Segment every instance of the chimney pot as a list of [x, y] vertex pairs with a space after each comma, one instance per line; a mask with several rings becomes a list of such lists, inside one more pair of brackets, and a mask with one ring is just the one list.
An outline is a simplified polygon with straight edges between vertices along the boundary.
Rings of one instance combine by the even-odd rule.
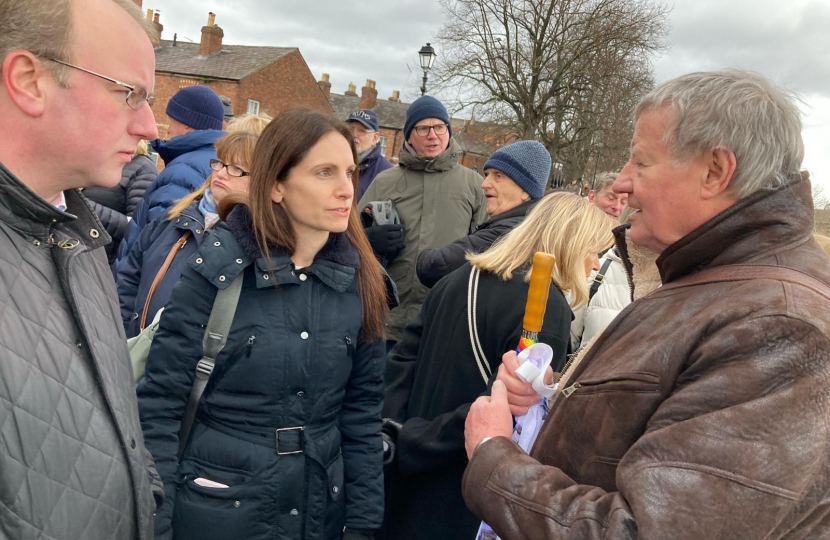
[[345, 95], [356, 97], [357, 97], [356, 88], [354, 84], [350, 82], [347, 90], [345, 93]]
[[393, 90], [392, 94], [393, 95], [388, 98], [388, 101], [393, 102], [400, 102], [400, 92], [397, 90]]
[[215, 24], [215, 14], [210, 11], [208, 19], [208, 24], [201, 29], [201, 38], [199, 52], [200, 56], [206, 57], [219, 52], [222, 50], [222, 41], [224, 36], [224, 32], [219, 26]]
[[148, 21], [152, 21], [153, 17], [153, 10], [151, 9], [147, 9], [146, 12], [146, 18]]
[[377, 91], [375, 88], [375, 81], [367, 79], [366, 84], [361, 90], [361, 98], [359, 104], [359, 109], [373, 109], [377, 103]]
[[319, 82], [318, 80], [318, 85], [321, 90], [324, 94], [327, 100], [329, 99], [331, 88], [330, 77], [328, 73], [323, 73]]

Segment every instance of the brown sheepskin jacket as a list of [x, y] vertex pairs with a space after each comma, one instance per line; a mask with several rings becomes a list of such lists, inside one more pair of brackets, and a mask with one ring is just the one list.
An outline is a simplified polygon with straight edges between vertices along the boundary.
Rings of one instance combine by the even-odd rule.
[[644, 295], [641, 285], [669, 284], [704, 269], [737, 264], [788, 266], [830, 284], [830, 260], [812, 237], [813, 215], [809, 180], [796, 180], [781, 190], [760, 192], [733, 205], [665, 250], [656, 261], [656, 266], [625, 241], [625, 230], [614, 231], [630, 276], [634, 300], [577, 358], [570, 372], [563, 373], [563, 383], [530, 456], [505, 437], [491, 439], [477, 448], [463, 478], [463, 496], [474, 513], [488, 522], [503, 540], [534, 539], [593, 539], [754, 540], [830, 538], [830, 299], [804, 286], [777, 279], [755, 279], [659, 288]]

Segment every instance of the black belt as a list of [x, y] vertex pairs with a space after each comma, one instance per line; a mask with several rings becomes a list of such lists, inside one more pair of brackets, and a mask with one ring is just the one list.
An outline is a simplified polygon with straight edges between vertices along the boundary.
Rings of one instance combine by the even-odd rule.
[[259, 433], [252, 433], [229, 428], [219, 423], [203, 420], [202, 422], [208, 428], [217, 430], [230, 436], [260, 445], [274, 448], [277, 455], [284, 456], [304, 453], [304, 440], [305, 426], [300, 426], [280, 428]]

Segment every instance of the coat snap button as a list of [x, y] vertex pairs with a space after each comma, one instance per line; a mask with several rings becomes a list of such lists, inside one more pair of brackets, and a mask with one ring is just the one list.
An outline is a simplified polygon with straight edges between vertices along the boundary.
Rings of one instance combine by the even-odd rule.
[[202, 232], [201, 231], [200, 229], [196, 229], [196, 233], [198, 234]]
[[301, 391], [297, 392], [297, 397], [300, 398], [304, 398], [305, 396], [305, 395], [304, 391]]
[[136, 447], [136, 442], [134, 438], [131, 438], [130, 441], [130, 445], [131, 449], [135, 449]]
[[203, 260], [202, 258], [198, 258], [194, 261], [198, 264], [200, 264], [204, 261]]
[[239, 508], [241, 504], [240, 501], [236, 500], [238, 501], [234, 501], [234, 507]]
[[220, 282], [225, 282], [226, 280], [226, 278], [223, 274], [222, 276], [218, 276], [220, 277], [218, 278]]
[[82, 342], [78, 341], [77, 343], [76, 341], [76, 345], [78, 348], [82, 348], [83, 346]]
[[183, 226], [187, 226], [188, 224], [188, 222], [184, 222], [183, 225]]
[[333, 486], [332, 488], [332, 492], [335, 494], [338, 494], [339, 492], [339, 488], [337, 486]]
[[301, 339], [305, 340], [308, 339], [309, 335], [307, 332], [302, 332], [300, 335]]
[[35, 241], [33, 242], [36, 247], [39, 247], [41, 244], [41, 242], [37, 240], [33, 240]]
[[299, 513], [297, 509], [293, 509], [290, 511], [290, 515], [294, 516], [298, 516]]
[[269, 275], [267, 274], [263, 274], [263, 279], [265, 280], [269, 280]]
[[307, 279], [307, 275], [305, 274], [301, 274], [299, 277], [300, 280], [302, 281], [306, 281]]
[[240, 258], [239, 258], [235, 260], [237, 264], [242, 264], [243, 262], [244, 261]]
[[100, 234], [96, 229], [92, 229], [89, 231], [89, 235], [93, 238], [95, 239], [99, 238]]
[[217, 242], [214, 242], [214, 246], [218, 247], [222, 244], [219, 241], [215, 241]]

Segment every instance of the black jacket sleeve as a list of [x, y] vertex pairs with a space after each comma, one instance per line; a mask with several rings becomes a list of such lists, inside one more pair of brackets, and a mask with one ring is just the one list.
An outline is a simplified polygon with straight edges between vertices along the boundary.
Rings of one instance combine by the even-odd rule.
[[127, 179], [126, 186], [126, 212], [128, 216], [132, 218], [139, 203], [144, 196], [147, 189], [158, 174], [158, 170], [150, 158], [145, 156], [135, 158], [137, 167], [131, 176]]
[[97, 202], [87, 199], [87, 205], [94, 211], [101, 221], [108, 234], [112, 237], [112, 242], [105, 247], [109, 263], [113, 262], [117, 253], [117, 248], [127, 231], [128, 227], [128, 221], [127, 216], [111, 208], [109, 208]]
[[489, 249], [498, 238], [509, 231], [512, 227], [495, 224], [490, 227], [480, 229], [468, 235], [442, 247], [425, 249], [417, 256], [416, 270], [418, 278], [424, 286], [431, 288], [442, 278], [463, 265], [466, 261], [467, 252], [479, 253]]

